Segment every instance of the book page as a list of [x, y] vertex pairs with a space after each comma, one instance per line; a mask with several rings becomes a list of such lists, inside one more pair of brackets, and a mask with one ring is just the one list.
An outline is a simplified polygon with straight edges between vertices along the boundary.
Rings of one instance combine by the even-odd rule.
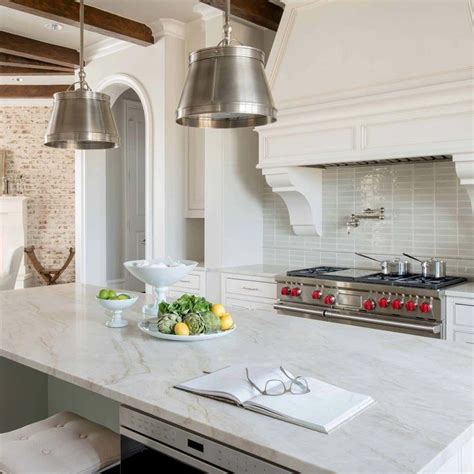
[[[177, 388], [203, 395], [228, 398], [241, 405], [252, 398], [261, 394], [249, 383], [246, 374], [246, 365], [239, 365], [224, 368], [211, 373], [196, 378], [176, 386]], [[279, 367], [253, 366], [248, 366], [250, 378], [261, 390], [264, 390], [266, 382], [271, 379], [284, 380], [287, 384], [289, 381], [281, 371]]]
[[373, 402], [371, 397], [342, 389], [316, 379], [307, 377], [310, 392], [302, 395], [296, 395], [288, 393], [280, 396], [257, 396], [245, 403], [245, 407], [268, 414], [273, 415], [291, 422], [326, 433], [351, 417]]

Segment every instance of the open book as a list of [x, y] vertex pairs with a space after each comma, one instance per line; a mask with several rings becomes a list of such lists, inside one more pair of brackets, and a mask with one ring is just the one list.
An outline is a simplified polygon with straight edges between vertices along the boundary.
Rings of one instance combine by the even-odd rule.
[[[369, 396], [345, 390], [311, 377], [304, 377], [308, 384], [309, 392], [304, 394], [293, 394], [288, 392], [278, 396], [263, 395], [249, 383], [246, 375], [245, 366], [230, 366], [175, 386], [177, 388], [201, 395], [237, 404], [241, 407], [324, 433], [328, 433], [344, 422], [353, 417], [375, 401]], [[249, 375], [253, 383], [263, 391], [267, 381], [272, 379], [281, 380], [288, 389], [291, 383], [279, 367], [249, 366]], [[271, 394], [272, 384], [268, 384], [267, 388]], [[291, 373], [286, 371], [289, 376], [294, 377]]]

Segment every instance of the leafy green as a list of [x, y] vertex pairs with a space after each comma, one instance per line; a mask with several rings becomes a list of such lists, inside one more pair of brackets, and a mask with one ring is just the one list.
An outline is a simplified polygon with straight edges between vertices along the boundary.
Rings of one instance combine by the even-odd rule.
[[212, 304], [203, 297], [188, 294], [184, 294], [175, 301], [171, 303], [161, 302], [159, 306], [159, 310], [160, 314], [175, 314], [182, 317], [190, 313], [202, 314], [210, 311]]

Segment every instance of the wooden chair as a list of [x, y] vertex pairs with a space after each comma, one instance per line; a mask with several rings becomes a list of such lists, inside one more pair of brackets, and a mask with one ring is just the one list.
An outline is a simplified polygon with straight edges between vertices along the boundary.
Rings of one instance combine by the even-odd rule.
[[35, 246], [31, 246], [24, 249], [32, 265], [47, 285], [51, 285], [56, 284], [57, 280], [66, 269], [69, 265], [74, 257], [75, 253], [74, 248], [69, 248], [69, 254], [63, 266], [59, 269], [46, 269], [39, 261], [35, 253]]

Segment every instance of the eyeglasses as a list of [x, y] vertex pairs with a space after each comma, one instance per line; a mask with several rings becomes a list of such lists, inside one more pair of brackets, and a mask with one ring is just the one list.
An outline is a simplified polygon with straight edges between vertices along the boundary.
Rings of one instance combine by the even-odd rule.
[[288, 388], [283, 380], [277, 379], [270, 379], [266, 381], [264, 389], [262, 390], [250, 379], [248, 367], [245, 369], [247, 379], [251, 386], [257, 390], [261, 395], [278, 396], [288, 393], [296, 395], [305, 394], [310, 392], [307, 380], [301, 376], [291, 377], [282, 366], [279, 367], [282, 372], [291, 382]]

